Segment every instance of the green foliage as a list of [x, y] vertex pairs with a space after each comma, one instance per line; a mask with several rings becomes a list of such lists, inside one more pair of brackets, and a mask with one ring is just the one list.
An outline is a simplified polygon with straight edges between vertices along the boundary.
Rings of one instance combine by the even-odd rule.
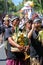
[[31, 0], [35, 3], [34, 7], [35, 11], [41, 12], [42, 14], [43, 6], [42, 8], [43, 4], [43, 0]]
[[20, 16], [20, 13], [15, 12], [14, 15], [15, 16]]
[[12, 1], [13, 0], [0, 0], [0, 13], [2, 14], [3, 13], [7, 13], [8, 11], [8, 13], [12, 12], [16, 12], [20, 10], [23, 6], [23, 3], [18, 3], [20, 4], [16, 6]]
[[[22, 3], [18, 3], [20, 4], [16, 6], [12, 1], [12, 0], [4, 0], [0, 0], [0, 14], [7, 12], [10, 13], [12, 12], [16, 15], [14, 12], [16, 12], [20, 10], [24, 5], [24, 2], [29, 0], [23, 0], [23, 2]], [[30, 0], [31, 1], [33, 1], [35, 3], [34, 8], [35, 11], [39, 11], [42, 12], [43, 10], [43, 0]], [[7, 1], [7, 5], [6, 2], [6, 1]]]
[[[4, 12], [5, 9], [4, 4], [4, 0], [0, 0], [0, 13]], [[2, 3], [3, 3], [3, 4], [2, 5]]]
[[16, 10], [19, 11], [24, 5], [23, 1], [22, 3], [19, 3], [19, 6], [18, 4]]
[[0, 0], [0, 12], [1, 14], [7, 12], [8, 11], [9, 12], [13, 11], [16, 12], [16, 7], [14, 3], [13, 4], [12, 0]]

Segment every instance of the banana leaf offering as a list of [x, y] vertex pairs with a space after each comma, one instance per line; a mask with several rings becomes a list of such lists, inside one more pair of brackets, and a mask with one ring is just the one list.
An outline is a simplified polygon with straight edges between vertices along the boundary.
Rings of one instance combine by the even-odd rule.
[[[17, 27], [15, 32], [13, 33], [12, 38], [14, 42], [22, 46], [25, 46], [29, 44], [29, 38], [28, 40], [26, 31], [24, 32], [19, 31], [18, 28], [19, 27]], [[14, 48], [10, 47], [15, 51], [17, 51], [15, 50], [19, 51], [16, 47], [12, 47]]]
[[24, 46], [28, 45], [29, 41], [29, 39], [23, 34], [25, 33], [21, 33], [19, 37], [18, 35], [17, 43]]

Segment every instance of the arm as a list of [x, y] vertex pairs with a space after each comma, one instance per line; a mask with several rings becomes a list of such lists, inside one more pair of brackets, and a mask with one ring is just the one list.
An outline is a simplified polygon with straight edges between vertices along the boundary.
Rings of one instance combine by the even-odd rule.
[[11, 37], [9, 37], [8, 40], [11, 45], [16, 47], [20, 49], [21, 51], [23, 48], [23, 47], [13, 41]]
[[28, 34], [28, 38], [31, 38], [32, 34], [34, 30], [35, 26], [36, 25], [32, 24], [32, 28]]

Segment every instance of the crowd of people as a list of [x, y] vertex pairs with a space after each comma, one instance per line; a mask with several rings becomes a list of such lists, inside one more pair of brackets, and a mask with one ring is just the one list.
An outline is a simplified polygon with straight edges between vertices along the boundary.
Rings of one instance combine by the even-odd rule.
[[20, 19], [20, 17], [16, 16], [11, 17], [13, 18], [9, 18], [9, 16], [7, 15], [3, 18], [2, 25], [0, 27], [0, 36], [1, 34], [4, 39], [4, 41], [5, 47], [4, 45], [6, 56], [7, 56], [6, 65], [43, 65], [43, 31], [42, 20], [38, 17], [40, 16], [34, 15], [32, 19], [24, 18], [24, 17]]

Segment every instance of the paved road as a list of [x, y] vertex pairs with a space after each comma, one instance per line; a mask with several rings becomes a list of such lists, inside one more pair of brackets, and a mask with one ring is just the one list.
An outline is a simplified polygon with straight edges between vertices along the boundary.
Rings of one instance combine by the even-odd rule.
[[[0, 47], [0, 65], [6, 65], [6, 56], [4, 48], [4, 45], [1, 49]], [[1, 43], [0, 45], [1, 47]]]

